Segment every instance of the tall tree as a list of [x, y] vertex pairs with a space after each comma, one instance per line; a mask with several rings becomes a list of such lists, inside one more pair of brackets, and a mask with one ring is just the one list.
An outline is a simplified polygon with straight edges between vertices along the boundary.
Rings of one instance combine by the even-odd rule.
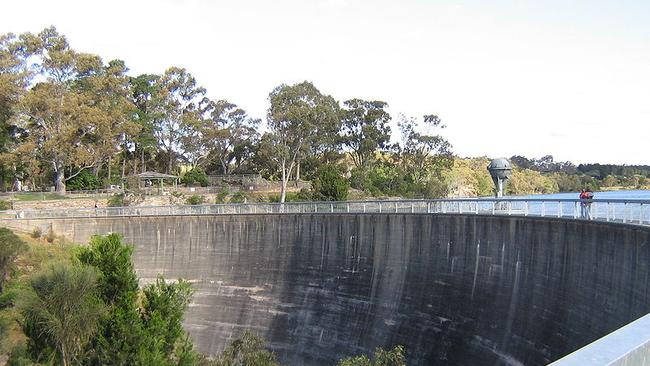
[[269, 95], [271, 105], [267, 114], [269, 131], [275, 147], [275, 159], [279, 169], [282, 181], [281, 186], [280, 202], [285, 202], [288, 180], [299, 162], [311, 151], [317, 151], [322, 147], [332, 144], [336, 137], [340, 126], [339, 109], [337, 101], [331, 96], [322, 94], [312, 83], [306, 81], [292, 86], [282, 85], [275, 88]]
[[16, 123], [27, 132], [29, 138], [24, 142], [35, 147], [34, 152], [39, 160], [51, 168], [54, 174], [55, 187], [58, 192], [65, 192], [65, 182], [79, 174], [85, 169], [96, 166], [114, 153], [116, 143], [112, 140], [128, 112], [121, 88], [111, 86], [116, 79], [120, 86], [124, 71], [123, 63], [115, 62], [105, 67], [98, 56], [76, 52], [69, 47], [66, 39], [52, 27], [44, 30], [37, 35], [26, 33], [20, 38], [24, 48], [35, 55], [33, 59], [40, 75], [39, 82], [32, 87], [22, 100]]
[[249, 117], [246, 111], [236, 105], [225, 100], [220, 100], [211, 103], [209, 123], [204, 126], [204, 130], [202, 134], [202, 143], [210, 154], [210, 157], [218, 161], [221, 166], [221, 170], [223, 174], [229, 174], [231, 169], [231, 163], [238, 159], [241, 166], [241, 160], [245, 158], [246, 151], [250, 145], [259, 139], [259, 134], [257, 130], [261, 120]]
[[[426, 177], [431, 174], [439, 174], [442, 170], [450, 168], [453, 163], [451, 152], [451, 144], [442, 136], [438, 134], [432, 134], [433, 130], [445, 128], [438, 116], [434, 115], [425, 115], [423, 118], [423, 124], [421, 125], [413, 118], [406, 117], [402, 115], [399, 120], [398, 125], [402, 134], [402, 141], [399, 153], [399, 157], [403, 167], [410, 176], [414, 183], [421, 184]], [[424, 132], [418, 132], [419, 128], [425, 130]]]
[[157, 84], [158, 90], [154, 103], [156, 110], [156, 119], [154, 123], [154, 134], [157, 138], [159, 144], [165, 151], [167, 159], [166, 172], [171, 174], [174, 168], [174, 162], [178, 157], [183, 155], [182, 137], [188, 131], [187, 127], [200, 122], [202, 104], [208, 102], [204, 97], [206, 90], [198, 85], [195, 78], [186, 70], [182, 68], [171, 67], [162, 75]]
[[[20, 99], [26, 92], [29, 81], [33, 73], [27, 61], [31, 54], [14, 34], [0, 35], [0, 188], [5, 188], [5, 177], [10, 177], [14, 179], [14, 187], [20, 190], [25, 173], [30, 170], [35, 173], [35, 169], [26, 169], [26, 162], [18, 147], [25, 136], [24, 131], [13, 124], [12, 117], [16, 114]], [[28, 151], [34, 150], [31, 147]]]
[[390, 128], [389, 124], [391, 117], [389, 113], [385, 110], [387, 103], [380, 101], [367, 101], [359, 99], [352, 99], [344, 102], [343, 118], [341, 131], [343, 140], [343, 145], [350, 150], [353, 162], [356, 167], [362, 167], [373, 158], [376, 151], [387, 148], [390, 140]]
[[140, 125], [137, 135], [126, 135], [124, 143], [123, 153], [127, 155], [129, 151], [133, 150], [133, 173], [138, 173], [137, 164], [139, 160], [140, 168], [139, 172], [143, 172], [147, 170], [147, 161], [146, 157], [154, 155], [159, 147], [157, 138], [154, 134], [155, 128], [155, 121], [160, 120], [161, 116], [156, 115], [156, 109], [154, 104], [157, 97], [160, 76], [151, 74], [143, 74], [129, 80], [131, 84], [132, 100], [136, 107], [134, 118], [134, 122]]

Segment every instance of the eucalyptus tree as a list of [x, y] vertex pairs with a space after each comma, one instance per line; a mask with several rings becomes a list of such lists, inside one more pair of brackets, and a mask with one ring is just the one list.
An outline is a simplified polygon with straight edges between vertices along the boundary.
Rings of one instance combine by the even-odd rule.
[[[147, 156], [151, 157], [155, 155], [159, 148], [158, 141], [154, 133], [156, 127], [155, 121], [160, 120], [155, 103], [158, 98], [159, 85], [158, 81], [161, 76], [152, 74], [143, 74], [130, 79], [131, 89], [131, 97], [136, 109], [132, 120], [140, 126], [136, 135], [126, 135], [122, 152], [125, 156], [130, 155], [133, 157], [133, 162], [132, 173], [143, 172], [147, 170]], [[139, 160], [140, 166], [138, 171], [138, 162]]]
[[[399, 159], [403, 167], [414, 183], [419, 184], [423, 183], [424, 179], [431, 174], [439, 174], [442, 170], [450, 168], [453, 162], [451, 150], [451, 144], [442, 136], [432, 132], [446, 127], [437, 115], [425, 115], [423, 118], [423, 123], [419, 124], [415, 119], [401, 115], [398, 123], [402, 136], [402, 140], [399, 150]], [[419, 130], [425, 130], [420, 133]]]
[[5, 177], [10, 177], [14, 179], [14, 186], [20, 190], [23, 176], [27, 169], [27, 165], [19, 151], [18, 146], [24, 137], [24, 132], [12, 123], [12, 117], [16, 114], [20, 99], [26, 92], [29, 81], [33, 73], [27, 61], [29, 55], [16, 35], [9, 33], [0, 36], [0, 187], [5, 188]]
[[275, 151], [274, 158], [281, 176], [281, 187], [280, 202], [284, 202], [286, 197], [287, 184], [293, 171], [304, 157], [311, 152], [317, 151], [324, 147], [334, 143], [341, 123], [340, 119], [338, 102], [331, 96], [322, 94], [312, 83], [306, 81], [301, 83], [290, 86], [284, 84], [277, 87], [269, 94], [270, 105], [267, 115], [269, 132]]
[[210, 158], [217, 160], [221, 167], [222, 174], [229, 174], [231, 170], [231, 164], [236, 160], [240, 166], [243, 160], [246, 159], [251, 145], [259, 140], [258, 128], [260, 124], [260, 120], [251, 118], [245, 110], [232, 103], [225, 100], [220, 100], [215, 102], [211, 102], [210, 114], [208, 120], [208, 124], [204, 126], [204, 130], [202, 136], [202, 143]]
[[343, 145], [349, 150], [353, 162], [356, 167], [362, 167], [368, 162], [372, 160], [376, 151], [385, 149], [389, 146], [391, 130], [389, 124], [391, 120], [390, 114], [385, 110], [388, 106], [387, 103], [380, 101], [368, 101], [360, 99], [352, 99], [344, 102], [344, 108], [342, 112], [342, 125], [341, 132]]
[[185, 68], [171, 67], [158, 79], [156, 87], [158, 88], [154, 101], [155, 110], [154, 133], [161, 148], [165, 150], [167, 161], [166, 173], [173, 173], [175, 159], [184, 155], [182, 139], [192, 125], [200, 123], [202, 106], [208, 100], [204, 97], [206, 90], [202, 87], [198, 86], [195, 78]]
[[20, 44], [33, 66], [36, 75], [35, 82], [21, 100], [18, 113], [13, 118], [15, 124], [28, 135], [23, 144], [33, 157], [54, 173], [54, 184], [58, 192], [65, 192], [65, 182], [75, 177], [85, 169], [98, 166], [112, 158], [118, 149], [117, 138], [127, 127], [131, 112], [127, 95], [128, 85], [125, 75], [126, 69], [122, 61], [112, 61], [106, 66], [99, 56], [77, 52], [69, 47], [67, 39], [51, 27], [36, 35], [28, 33], [20, 35]]

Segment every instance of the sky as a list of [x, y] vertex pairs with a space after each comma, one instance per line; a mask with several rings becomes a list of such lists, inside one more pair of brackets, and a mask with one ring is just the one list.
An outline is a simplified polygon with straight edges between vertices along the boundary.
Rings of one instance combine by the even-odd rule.
[[4, 2], [0, 16], [0, 33], [38, 32], [51, 24], [67, 37], [74, 50], [98, 54], [105, 60], [124, 59], [132, 74], [161, 73], [170, 66], [184, 67], [194, 75], [212, 99], [226, 99], [246, 109], [252, 117], [265, 119], [269, 92], [278, 85], [310, 81], [322, 92], [342, 102], [352, 98], [386, 101], [394, 118], [401, 114], [419, 118], [426, 114], [437, 114], [448, 127], [441, 132], [450, 141], [457, 156], [516, 156], [539, 157], [550, 154], [560, 161], [650, 165], [650, 1], [548, 0], [531, 1], [337, 0], [252, 0], [66, 1], [29, 0]]

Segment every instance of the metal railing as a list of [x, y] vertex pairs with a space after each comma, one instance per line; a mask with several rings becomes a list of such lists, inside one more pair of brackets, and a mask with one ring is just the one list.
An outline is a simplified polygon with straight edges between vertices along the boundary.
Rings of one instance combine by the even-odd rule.
[[650, 225], [650, 200], [594, 200], [587, 202], [570, 199], [523, 199], [515, 198], [485, 199], [474, 199], [397, 200], [389, 201], [300, 202], [276, 203], [221, 204], [177, 206], [146, 206], [90, 208], [44, 209], [30, 209], [19, 211], [8, 211], [0, 212], [1, 217], [11, 217], [19, 219], [85, 217], [136, 216], [254, 214], [289, 213], [293, 214], [328, 213], [444, 213], [549, 217], [580, 219], [646, 225]]

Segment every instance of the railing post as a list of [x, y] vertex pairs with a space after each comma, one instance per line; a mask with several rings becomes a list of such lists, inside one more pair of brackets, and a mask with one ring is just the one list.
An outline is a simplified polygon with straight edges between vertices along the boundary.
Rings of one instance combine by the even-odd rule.
[[414, 213], [414, 205], [412, 201], [411, 204], [411, 213]]
[[627, 223], [627, 218], [629, 211], [628, 207], [627, 202], [624, 202], [623, 215], [623, 223]]
[[431, 202], [427, 202], [427, 213], [431, 213]]
[[541, 208], [541, 217], [545, 217], [546, 216], [545, 213], [546, 209], [545, 211], [545, 201], [542, 201]]
[[333, 208], [333, 204], [330, 204], [330, 212], [333, 213], [334, 212]]
[[381, 213], [382, 211], [382, 206], [380, 201], [378, 204], [378, 212]]
[[562, 202], [560, 201], [558, 201], [558, 218], [563, 216], [563, 211]]

